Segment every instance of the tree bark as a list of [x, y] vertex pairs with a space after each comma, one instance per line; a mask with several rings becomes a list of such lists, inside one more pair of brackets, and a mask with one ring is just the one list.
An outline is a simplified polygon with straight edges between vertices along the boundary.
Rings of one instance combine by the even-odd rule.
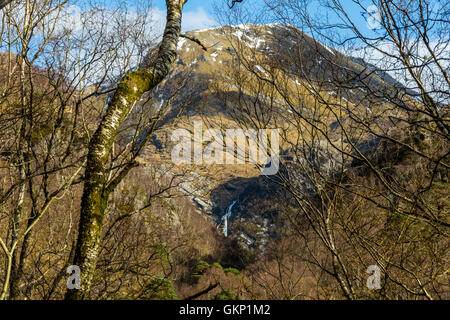
[[11, 1], [12, 3], [12, 0], [0, 0], [0, 10], [7, 6]]
[[151, 90], [161, 82], [167, 75], [176, 57], [177, 44], [181, 29], [181, 19], [183, 6], [186, 0], [166, 0], [167, 12], [166, 26], [157, 57], [154, 62], [143, 70], [139, 70], [126, 74], [119, 84], [110, 103], [107, 108], [106, 113], [89, 143], [89, 147], [82, 200], [77, 242], [73, 264], [80, 267], [81, 273], [81, 289], [67, 290], [65, 299], [72, 300], [79, 300], [88, 298], [96, 265], [100, 244], [104, 215], [108, 199], [112, 189], [107, 186], [105, 171], [106, 165], [115, 139], [119, 129], [133, 106], [144, 93]]

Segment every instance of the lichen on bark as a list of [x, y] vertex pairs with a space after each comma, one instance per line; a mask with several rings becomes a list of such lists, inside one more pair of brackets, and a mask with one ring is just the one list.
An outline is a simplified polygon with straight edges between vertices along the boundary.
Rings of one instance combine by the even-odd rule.
[[113, 97], [106, 110], [106, 114], [101, 121], [89, 144], [81, 209], [77, 241], [73, 263], [81, 268], [81, 290], [67, 290], [66, 299], [84, 299], [88, 298], [98, 256], [103, 226], [103, 220], [109, 197], [112, 190], [107, 184], [105, 170], [113, 144], [120, 127], [125, 120], [131, 108], [145, 92], [150, 91], [166, 77], [176, 57], [176, 48], [181, 29], [181, 17], [182, 9], [186, 0], [166, 0], [167, 10], [166, 26], [158, 54], [154, 63], [145, 69], [127, 73], [119, 83]]

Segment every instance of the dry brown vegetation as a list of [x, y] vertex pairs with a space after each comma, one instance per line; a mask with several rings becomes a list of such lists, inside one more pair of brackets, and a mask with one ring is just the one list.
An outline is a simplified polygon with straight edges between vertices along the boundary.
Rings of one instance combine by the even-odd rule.
[[[4, 8], [0, 40], [0, 226], [0, 298], [5, 299], [59, 299], [68, 298], [117, 299], [449, 299], [449, 210], [449, 83], [439, 44], [428, 48], [428, 60], [414, 50], [416, 43], [426, 44], [430, 32], [420, 13], [425, 10], [441, 31], [449, 29], [430, 8], [413, 1], [380, 1], [382, 25], [376, 42], [363, 36], [348, 16], [344, 22], [363, 45], [397, 61], [375, 66], [323, 46], [322, 42], [338, 47], [346, 39], [330, 39], [329, 30], [339, 30], [331, 21], [316, 21], [305, 9], [303, 1], [275, 1], [267, 10], [283, 24], [226, 26], [209, 30], [189, 32], [178, 44], [178, 57], [171, 56], [178, 39], [179, 25], [168, 18], [168, 61], [164, 61], [166, 75], [128, 102], [127, 90], [143, 70], [151, 70], [162, 59], [160, 49], [148, 37], [146, 4], [141, 3], [134, 22], [116, 19], [98, 3], [87, 13], [81, 27], [89, 30], [101, 11], [102, 17], [91, 34], [65, 29], [42, 28], [41, 20], [63, 10], [66, 1], [50, 0], [13, 1]], [[260, 177], [261, 163], [238, 165], [173, 165], [171, 133], [178, 127], [192, 131], [194, 121], [202, 121], [204, 128], [279, 129], [281, 165], [278, 176]], [[83, 293], [66, 291], [67, 267], [80, 261], [93, 270], [83, 280]], [[230, 237], [224, 237], [216, 226], [217, 220], [236, 198]], [[221, 18], [231, 25], [249, 16], [245, 1], [235, 4], [243, 10], [226, 11]], [[367, 267], [375, 265], [381, 269], [381, 288], [374, 290], [367, 288]], [[98, 137], [108, 120], [117, 129], [104, 146]], [[409, 78], [407, 86], [393, 80], [385, 73], [395, 67]], [[103, 190], [97, 207], [81, 199], [92, 191]], [[435, 32], [432, 38], [445, 47], [445, 33]], [[395, 55], [376, 43], [391, 42]], [[126, 111], [117, 123], [113, 115], [120, 107]], [[99, 147], [105, 147], [106, 155], [94, 161]], [[339, 1], [325, 1], [343, 14]], [[96, 239], [89, 244], [83, 232]], [[23, 13], [23, 21], [16, 20], [17, 12]], [[433, 71], [433, 80], [425, 70]]]

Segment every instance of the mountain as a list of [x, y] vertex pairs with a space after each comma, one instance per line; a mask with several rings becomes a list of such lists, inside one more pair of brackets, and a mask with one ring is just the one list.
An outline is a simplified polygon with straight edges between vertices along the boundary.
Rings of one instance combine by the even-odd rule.
[[[195, 121], [202, 122], [204, 131], [208, 128], [219, 128], [223, 132], [228, 128], [240, 128], [262, 116], [255, 113], [237, 114], [236, 107], [244, 101], [257, 101], [263, 108], [270, 108], [271, 113], [281, 115], [284, 123], [295, 120], [299, 116], [292, 113], [280, 95], [269, 97], [264, 92], [264, 87], [259, 91], [254, 89], [258, 84], [254, 79], [270, 80], [273, 75], [283, 79], [287, 92], [302, 92], [302, 102], [297, 112], [313, 117], [312, 106], [318, 94], [331, 101], [339, 99], [351, 105], [355, 112], [377, 114], [377, 106], [385, 102], [376, 95], [387, 90], [401, 89], [400, 84], [388, 76], [368, 68], [364, 61], [349, 57], [316, 41], [294, 27], [277, 24], [263, 25], [236, 25], [188, 32], [187, 37], [179, 39], [177, 60], [167, 79], [153, 94], [152, 107], [158, 109], [170, 100], [169, 108], [160, 121], [160, 126], [141, 156], [140, 162], [153, 164], [157, 162], [160, 169], [171, 176], [184, 175], [177, 191], [189, 199], [194, 208], [204, 215], [224, 233], [239, 240], [244, 246], [263, 249], [268, 237], [277, 237], [275, 221], [277, 217], [280, 199], [286, 197], [285, 192], [280, 188], [277, 176], [267, 177], [261, 176], [260, 169], [256, 164], [208, 165], [203, 163], [174, 166], [171, 160], [171, 153], [175, 144], [170, 138], [176, 129], [184, 129], [193, 134]], [[280, 143], [280, 155], [282, 159], [282, 168], [290, 161], [303, 161], [294, 155], [292, 147], [298, 137], [296, 130], [287, 129]], [[322, 115], [333, 142], [346, 144], [332, 119]], [[362, 137], [358, 143], [361, 149], [369, 152], [378, 146], [379, 139], [375, 137]], [[318, 154], [317, 158], [322, 166], [326, 165], [330, 174], [341, 165]], [[352, 82], [351, 88], [342, 87], [338, 95], [333, 85], [338, 79]], [[266, 120], [267, 127], [274, 127], [281, 117], [275, 116]], [[320, 88], [312, 88], [306, 81], [307, 77], [323, 84]], [[294, 64], [288, 66], [294, 54], [298, 60], [303, 60], [303, 69]], [[306, 177], [297, 177], [300, 188], [309, 188]], [[224, 222], [223, 215], [227, 215], [227, 230], [223, 232]], [[366, 92], [367, 84], [373, 89], [371, 93]], [[198, 40], [207, 50], [194, 41], [189, 38]], [[338, 159], [337, 153], [330, 158]], [[358, 82], [365, 83], [358, 88]]]
[[[110, 292], [112, 299], [133, 297], [148, 299], [180, 298], [234, 296], [246, 299], [345, 298], [339, 290], [342, 276], [356, 290], [355, 297], [402, 298], [424, 298], [422, 291], [435, 289], [437, 298], [449, 291], [444, 280], [448, 269], [445, 258], [448, 251], [448, 159], [448, 140], [438, 126], [440, 122], [420, 114], [424, 107], [401, 83], [361, 59], [348, 56], [319, 42], [292, 26], [270, 24], [229, 26], [188, 32], [178, 42], [178, 56], [168, 77], [135, 105], [120, 129], [112, 149], [108, 177], [110, 181], [134, 154], [135, 148], [144, 145], [137, 164], [117, 186], [108, 199], [104, 230], [93, 292]], [[58, 85], [51, 81], [57, 73], [36, 67], [29, 137], [30, 156], [37, 173], [25, 205], [33, 202], [33, 188], [39, 195], [47, 186], [48, 161], [62, 167], [48, 180], [50, 192], [65, 180], [75, 166], [80, 166], [92, 136], [107, 105], [109, 89], [96, 87], [80, 89], [61, 82], [71, 100], [62, 99]], [[28, 252], [27, 275], [53, 274], [24, 287], [45, 293], [47, 286], [59, 291], [58, 297], [63, 297], [65, 290], [62, 279], [76, 232], [83, 182], [82, 171], [70, 191], [58, 199], [33, 233], [34, 243]], [[15, 164], [22, 150], [16, 140], [25, 105], [20, 95], [19, 67], [8, 82], [9, 55], [0, 53], [0, 78], [12, 88], [3, 97], [3, 147], [0, 153], [6, 195], [15, 188], [10, 175], [18, 174]], [[366, 290], [367, 267], [375, 264], [384, 267], [386, 286], [382, 291]], [[248, 152], [258, 134], [275, 150], [271, 158], [265, 153], [254, 163], [256, 152]], [[41, 269], [42, 252], [58, 252], [47, 269]], [[237, 134], [241, 149], [232, 150], [226, 133]], [[4, 206], [12, 218], [16, 208], [15, 195]], [[220, 163], [208, 163], [208, 154], [215, 157], [219, 149], [224, 152]], [[3, 219], [5, 235], [13, 220]], [[445, 121], [450, 113], [443, 106], [441, 110]], [[224, 164], [229, 158], [242, 163]]]

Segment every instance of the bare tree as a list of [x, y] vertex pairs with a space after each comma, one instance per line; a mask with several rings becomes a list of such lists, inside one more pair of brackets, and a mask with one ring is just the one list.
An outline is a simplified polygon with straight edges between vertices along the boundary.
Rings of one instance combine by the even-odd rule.
[[119, 183], [135, 165], [135, 162], [131, 162], [123, 168], [119, 174], [111, 181], [107, 181], [105, 167], [110, 156], [113, 144], [120, 126], [126, 119], [130, 111], [142, 95], [155, 87], [166, 77], [176, 56], [176, 50], [181, 28], [181, 16], [185, 0], [166, 0], [167, 14], [166, 26], [156, 59], [148, 67], [126, 74], [118, 85], [113, 97], [108, 105], [104, 116], [89, 144], [84, 189], [81, 207], [81, 212], [76, 251], [73, 263], [81, 268], [81, 289], [68, 291], [66, 297], [68, 299], [86, 299], [89, 292], [99, 250], [105, 210], [109, 196]]
[[[317, 1], [318, 6], [335, 14], [332, 18], [314, 15], [309, 1], [289, 1], [267, 2], [266, 9], [284, 23], [270, 26], [270, 33], [255, 25], [241, 27], [247, 36], [271, 43], [273, 49], [269, 52], [243, 44], [230, 38], [236, 57], [235, 73], [228, 74], [238, 89], [239, 99], [224, 94], [222, 98], [232, 110], [233, 117], [244, 126], [256, 128], [275, 125], [282, 130], [285, 160], [278, 178], [273, 182], [289, 192], [284, 201], [290, 205], [283, 211], [309, 256], [305, 262], [322, 276], [317, 278], [323, 294], [343, 296], [350, 299], [362, 297], [385, 298], [443, 298], [448, 287], [445, 279], [448, 268], [448, 211], [443, 201], [448, 182], [448, 66], [448, 22], [445, 17], [447, 3], [434, 6], [426, 2], [404, 1], [373, 1], [379, 10], [379, 29], [370, 35], [360, 29], [341, 1]], [[385, 278], [380, 291], [372, 291], [365, 289], [365, 270], [372, 264], [379, 265]], [[330, 278], [339, 285], [340, 291], [334, 292], [329, 283]], [[370, 11], [360, 1], [353, 3], [365, 12]], [[389, 76], [389, 72], [403, 76], [401, 81]], [[340, 53], [357, 54], [358, 58]]]
[[[64, 276], [68, 258], [73, 245], [71, 236], [77, 204], [72, 205], [75, 197], [80, 197], [79, 188], [85, 163], [86, 145], [91, 136], [91, 129], [97, 118], [104, 110], [102, 104], [118, 83], [117, 73], [123, 73], [139, 63], [153, 44], [150, 29], [148, 3], [132, 14], [134, 20], [130, 22], [129, 15], [117, 13], [124, 12], [123, 6], [113, 12], [92, 1], [88, 9], [76, 16], [68, 10], [67, 1], [37, 0], [7, 2], [3, 8], [0, 41], [2, 69], [1, 77], [0, 120], [2, 128], [1, 169], [2, 185], [0, 199], [2, 209], [0, 219], [2, 231], [6, 236], [2, 242], [2, 298], [18, 299], [24, 297], [49, 297], [57, 280]], [[43, 222], [54, 230], [59, 229], [47, 243], [43, 242]], [[42, 262], [50, 256], [52, 261], [49, 266]], [[58, 214], [68, 209], [67, 215]]]

